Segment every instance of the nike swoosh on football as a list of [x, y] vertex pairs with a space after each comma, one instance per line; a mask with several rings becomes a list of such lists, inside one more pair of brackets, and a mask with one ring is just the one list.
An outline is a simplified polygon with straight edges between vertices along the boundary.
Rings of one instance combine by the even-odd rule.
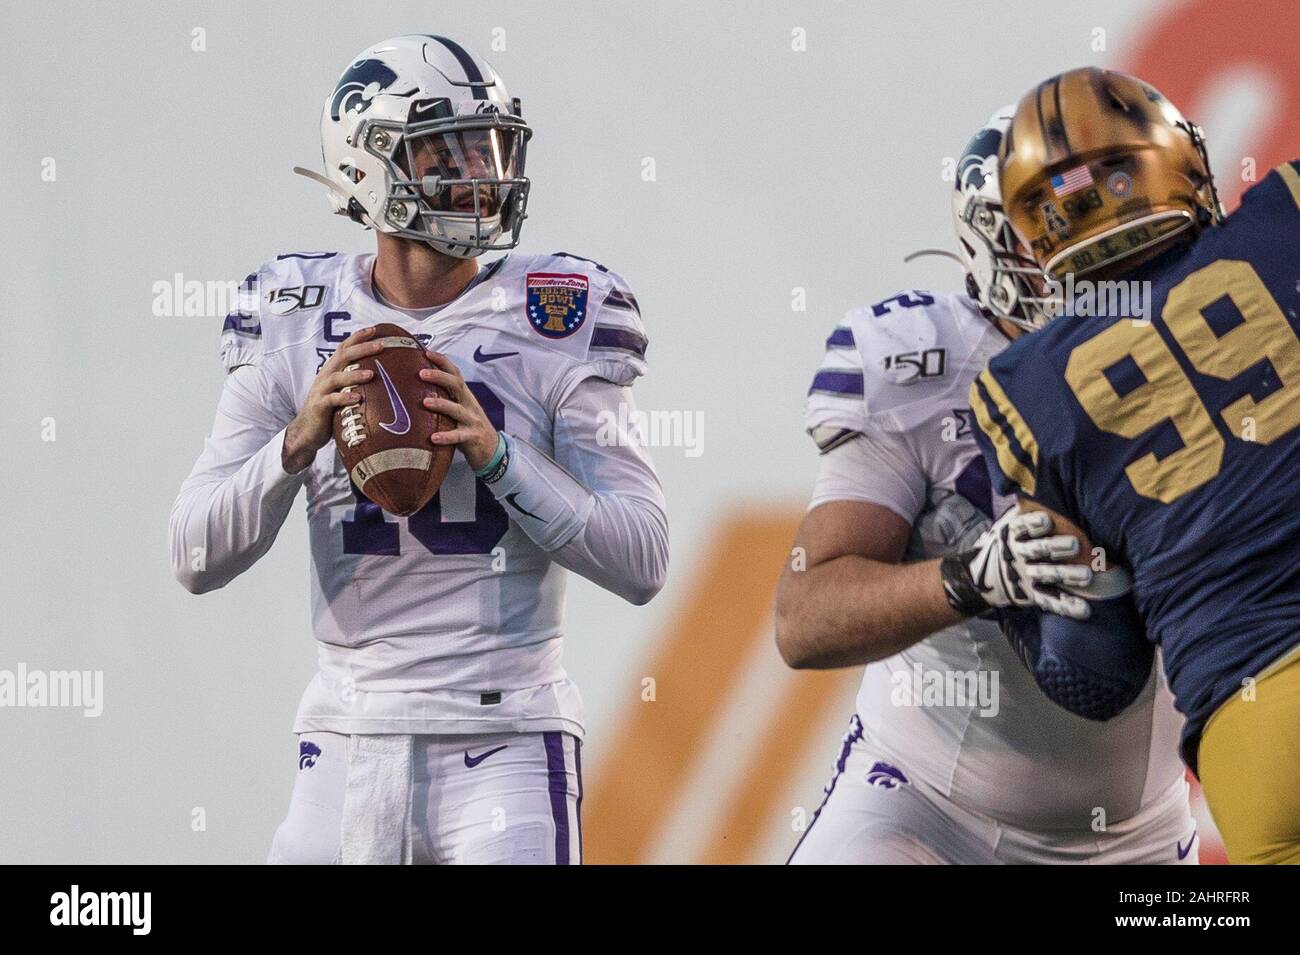
[[394, 421], [387, 423], [381, 423], [380, 427], [395, 435], [404, 435], [410, 430], [411, 420], [398, 392], [382, 364], [377, 360], [375, 364], [384, 385], [394, 413]]
[[527, 510], [518, 504], [516, 500], [520, 492], [512, 492], [506, 495], [506, 500], [509, 505], [521, 513], [525, 515], [546, 523], [545, 519]]
[[488, 758], [493, 755], [507, 748], [509, 744], [505, 744], [495, 748], [484, 752], [477, 756], [472, 757], [468, 751], [465, 751], [464, 758], [464, 763], [467, 768], [474, 768]]
[[484, 353], [480, 345], [476, 349], [473, 355], [474, 360], [479, 363], [487, 363], [498, 359], [515, 356], [519, 354], [518, 352]]

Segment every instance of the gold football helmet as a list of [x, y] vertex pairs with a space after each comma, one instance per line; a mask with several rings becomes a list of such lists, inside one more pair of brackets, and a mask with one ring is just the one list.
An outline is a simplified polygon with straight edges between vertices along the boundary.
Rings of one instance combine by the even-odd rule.
[[1049, 279], [1060, 280], [1069, 273], [1079, 276], [1127, 259], [1122, 268], [1133, 266], [1165, 249], [1174, 238], [1221, 221], [1223, 213], [1213, 182], [1201, 132], [1154, 88], [1133, 76], [1089, 67], [1067, 71], [1038, 85], [1021, 99], [999, 151], [999, 170], [1004, 209], [1013, 227]]

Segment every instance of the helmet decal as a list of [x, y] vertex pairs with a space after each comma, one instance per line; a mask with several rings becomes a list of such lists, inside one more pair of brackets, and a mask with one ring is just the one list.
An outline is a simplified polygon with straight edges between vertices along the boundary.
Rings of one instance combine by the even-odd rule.
[[412, 100], [407, 118], [407, 123], [413, 123], [425, 121], [432, 119], [449, 119], [454, 115], [450, 101], [444, 97], [431, 99], [418, 99]]
[[339, 120], [343, 112], [354, 109], [358, 112], [365, 112], [375, 94], [388, 88], [398, 79], [398, 74], [380, 59], [365, 59], [354, 63], [339, 80], [330, 103], [330, 115], [333, 120]]
[[1009, 134], [1013, 105], [996, 111], [963, 149], [957, 162], [953, 200], [953, 216], [958, 244], [957, 259], [966, 270], [967, 293], [987, 317], [1004, 320], [1027, 330], [1039, 328], [1046, 319], [1047, 300], [1035, 286], [1034, 279], [1041, 273], [1036, 264], [1025, 256], [1007, 221], [999, 186], [998, 154]]
[[431, 39], [437, 41], [449, 50], [456, 59], [464, 71], [466, 76], [465, 83], [471, 87], [474, 97], [480, 99], [487, 99], [487, 87], [492, 81], [486, 80], [474, 59], [464, 48], [455, 42], [445, 37], [434, 35], [424, 35]]
[[981, 167], [990, 158], [995, 158], [1002, 139], [1002, 132], [995, 128], [985, 128], [978, 133], [966, 147], [957, 164], [955, 180], [955, 188], [959, 191], [966, 187], [978, 190], [984, 188], [986, 176]]

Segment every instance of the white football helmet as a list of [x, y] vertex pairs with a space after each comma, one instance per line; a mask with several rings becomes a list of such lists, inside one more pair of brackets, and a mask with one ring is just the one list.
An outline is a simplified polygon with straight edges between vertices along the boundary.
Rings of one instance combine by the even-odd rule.
[[450, 39], [432, 35], [406, 35], [385, 41], [362, 52], [341, 76], [324, 106], [321, 122], [324, 175], [295, 167], [295, 171], [328, 186], [334, 210], [378, 231], [425, 242], [444, 253], [463, 258], [516, 247], [524, 218], [530, 181], [524, 177], [526, 144], [532, 132], [521, 116], [520, 101], [509, 96], [502, 81], [489, 64]]
[[1040, 328], [1050, 320], [1056, 302], [1040, 290], [1045, 280], [1042, 269], [1025, 254], [1004, 213], [998, 181], [998, 148], [1011, 122], [1016, 104], [1011, 104], [995, 112], [962, 152], [957, 164], [953, 209], [961, 262], [967, 271], [967, 292], [988, 313], [1030, 331]]

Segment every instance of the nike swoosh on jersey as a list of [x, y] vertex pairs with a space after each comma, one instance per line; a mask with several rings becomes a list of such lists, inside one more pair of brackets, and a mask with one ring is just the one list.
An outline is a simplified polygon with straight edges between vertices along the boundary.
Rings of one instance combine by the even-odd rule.
[[484, 353], [480, 345], [476, 349], [473, 355], [475, 362], [484, 363], [494, 361], [498, 359], [515, 356], [519, 354], [518, 352]]
[[1189, 839], [1185, 850], [1180, 840], [1177, 844], [1178, 859], [1182, 860], [1186, 858], [1195, 843], [1198, 834], [1195, 830]]
[[398, 392], [382, 364], [377, 359], [375, 364], [384, 385], [394, 413], [394, 418], [392, 422], [379, 424], [383, 429], [395, 435], [404, 435], [410, 430], [411, 420]]
[[476, 756], [471, 756], [469, 752], [465, 750], [464, 759], [464, 763], [467, 768], [474, 768], [488, 758], [493, 755], [507, 748], [509, 744], [505, 744], [484, 752]]
[[510, 492], [505, 498], [507, 503], [516, 510], [525, 515], [546, 523], [545, 519], [527, 510], [517, 503], [515, 498], [517, 498], [520, 492]]

